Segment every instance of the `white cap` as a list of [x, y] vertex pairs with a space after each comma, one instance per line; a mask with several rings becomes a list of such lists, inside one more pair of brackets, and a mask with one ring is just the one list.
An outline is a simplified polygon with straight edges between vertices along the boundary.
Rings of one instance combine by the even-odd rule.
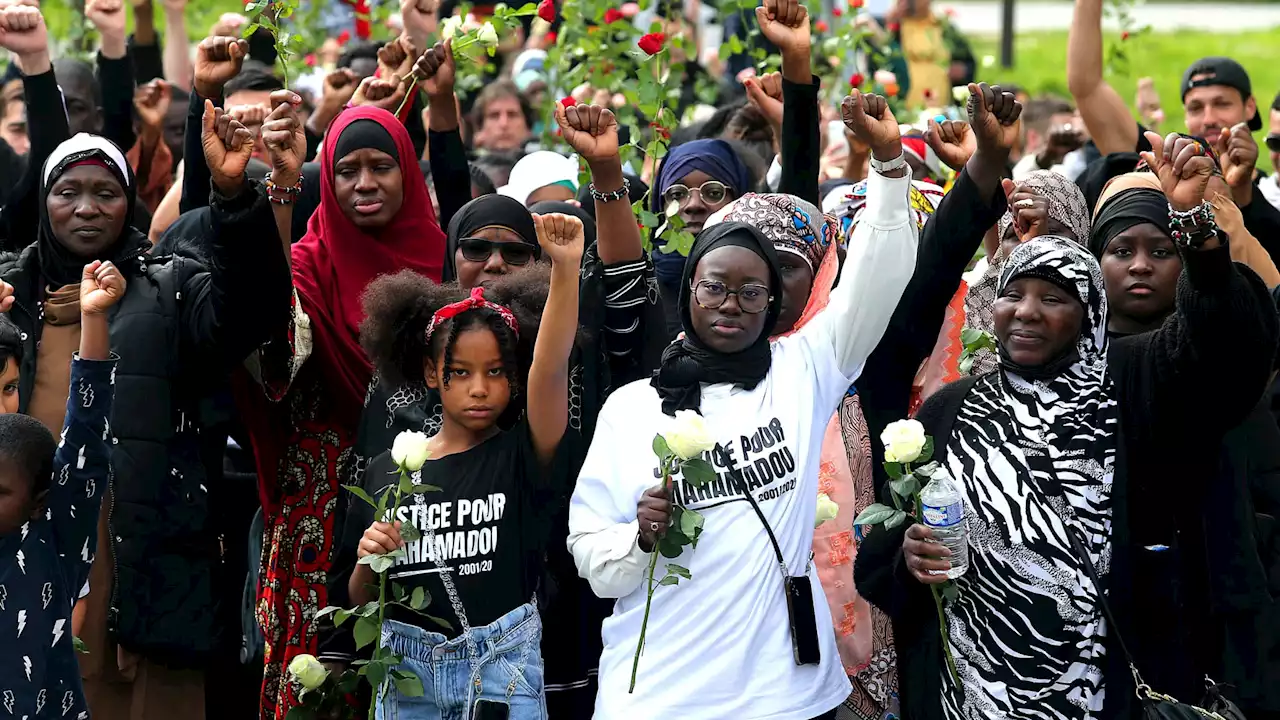
[[576, 194], [578, 187], [578, 172], [579, 166], [576, 157], [567, 158], [557, 153], [549, 151], [537, 151], [527, 155], [517, 162], [510, 173], [508, 184], [497, 189], [498, 194], [509, 197], [523, 204], [527, 204], [528, 197], [538, 189], [560, 183], [569, 183]]

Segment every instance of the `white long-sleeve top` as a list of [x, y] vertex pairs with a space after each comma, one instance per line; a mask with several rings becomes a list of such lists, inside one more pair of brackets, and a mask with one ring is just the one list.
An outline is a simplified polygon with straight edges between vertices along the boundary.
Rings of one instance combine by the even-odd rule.
[[[873, 173], [868, 180], [868, 206], [853, 236], [839, 282], [826, 309], [796, 333], [773, 343], [769, 375], [752, 391], [726, 384], [703, 385], [701, 411], [719, 444], [707, 456], [719, 479], [698, 489], [675, 477], [672, 499], [705, 515], [705, 528], [698, 545], [670, 562], [690, 569], [693, 579], [656, 590], [635, 693], [627, 691], [647, 593], [644, 582], [650, 555], [639, 549], [636, 505], [644, 491], [660, 482], [651, 440], [670, 426], [656, 391], [645, 380], [620, 388], [606, 401], [571, 501], [568, 544], [579, 571], [600, 597], [618, 598], [613, 615], [604, 624], [596, 718], [655, 718], [677, 710], [685, 718], [808, 719], [835, 708], [851, 691], [839, 658], [820, 582], [810, 562], [821, 444], [828, 421], [882, 335], [914, 269], [918, 231], [908, 212], [909, 178], [892, 179]], [[764, 528], [741, 491], [752, 492], [776, 536], [791, 576], [808, 575], [815, 592], [815, 613], [823, 659], [820, 666], [795, 666], [781, 572]], [[665, 575], [666, 558], [659, 558], [656, 579]]]

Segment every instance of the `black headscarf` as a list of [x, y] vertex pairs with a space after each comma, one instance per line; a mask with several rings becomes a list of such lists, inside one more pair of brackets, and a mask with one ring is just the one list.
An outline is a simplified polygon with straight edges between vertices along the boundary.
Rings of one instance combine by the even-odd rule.
[[[700, 383], [731, 383], [749, 390], [754, 389], [769, 371], [771, 360], [769, 338], [782, 307], [782, 287], [780, 265], [772, 242], [754, 227], [741, 223], [721, 223], [706, 229], [699, 234], [685, 263], [682, 276], [678, 305], [684, 336], [669, 345], [663, 353], [659, 369], [654, 374], [651, 383], [662, 399], [662, 411], [673, 416], [677, 410], [700, 410]], [[707, 253], [725, 246], [742, 247], [752, 251], [764, 260], [769, 268], [772, 297], [760, 336], [747, 348], [737, 353], [725, 354], [709, 349], [695, 333], [691, 318], [691, 284], [698, 264]]]
[[1110, 242], [1121, 233], [1139, 224], [1152, 224], [1161, 229], [1167, 236], [1170, 232], [1168, 202], [1164, 194], [1150, 188], [1133, 188], [1120, 192], [1105, 202], [1095, 214], [1090, 241], [1090, 250], [1095, 257], [1100, 259]]
[[340, 160], [352, 152], [362, 149], [374, 149], [385, 153], [393, 158], [399, 159], [399, 151], [394, 140], [387, 129], [373, 119], [366, 118], [356, 120], [345, 127], [339, 135], [333, 156], [336, 160]]
[[498, 227], [508, 229], [517, 234], [524, 243], [539, 248], [531, 213], [523, 204], [509, 197], [498, 195], [485, 195], [474, 199], [463, 206], [451, 220], [448, 229], [447, 246], [443, 272], [443, 281], [449, 282], [457, 279], [455, 257], [459, 241], [485, 228]]
[[[134, 216], [136, 201], [136, 181], [124, 154], [115, 144], [100, 136], [80, 133], [58, 145], [45, 163], [41, 176], [40, 207], [40, 226], [37, 251], [44, 283], [55, 288], [79, 283], [85, 264], [94, 259], [111, 261], [127, 275], [140, 266], [136, 261], [150, 249], [150, 242], [146, 236], [129, 223]], [[127, 200], [126, 223], [115, 243], [96, 258], [79, 257], [57, 240], [48, 217], [47, 202], [50, 189], [65, 171], [75, 165], [86, 161], [104, 165], [120, 184]]]
[[557, 213], [571, 215], [581, 220], [584, 226], [585, 246], [589, 247], [597, 241], [597, 229], [595, 219], [582, 207], [567, 202], [555, 201], [542, 201], [535, 204], [529, 208], [529, 213], [539, 215]]

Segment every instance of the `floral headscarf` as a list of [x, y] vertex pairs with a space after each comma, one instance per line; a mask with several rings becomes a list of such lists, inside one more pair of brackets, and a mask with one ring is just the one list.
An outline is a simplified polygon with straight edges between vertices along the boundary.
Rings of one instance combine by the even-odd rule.
[[714, 213], [706, 222], [704, 228], [723, 222], [740, 222], [757, 228], [771, 241], [778, 252], [789, 253], [803, 258], [813, 272], [817, 272], [827, 248], [836, 242], [839, 234], [835, 219], [822, 213], [816, 206], [793, 195], [776, 193], [763, 194], [747, 193]]
[[[837, 218], [843, 238], [847, 241], [852, 235], [853, 229], [860, 220], [866, 205], [867, 182], [863, 180], [853, 185], [843, 200], [833, 203], [831, 213]], [[925, 181], [912, 180], [910, 194], [910, 210], [915, 218], [918, 230], [922, 230], [926, 222], [935, 212], [945, 193], [942, 187]]]

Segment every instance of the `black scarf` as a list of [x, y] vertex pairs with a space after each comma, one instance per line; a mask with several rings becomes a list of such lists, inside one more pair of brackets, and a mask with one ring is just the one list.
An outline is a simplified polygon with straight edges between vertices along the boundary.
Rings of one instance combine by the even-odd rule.
[[526, 243], [541, 251], [536, 236], [536, 230], [529, 210], [522, 204], [511, 198], [499, 195], [484, 195], [467, 203], [452, 217], [447, 234], [447, 247], [442, 276], [444, 283], [457, 280], [455, 257], [460, 240], [472, 236], [475, 232], [488, 227], [501, 227], [513, 231]]
[[1149, 188], [1132, 188], [1120, 192], [1105, 202], [1095, 213], [1090, 241], [1090, 250], [1096, 259], [1100, 260], [1108, 245], [1116, 236], [1133, 227], [1142, 224], [1153, 224], [1168, 236], [1170, 232], [1168, 202], [1164, 194]]
[[40, 230], [36, 245], [43, 284], [55, 288], [79, 283], [85, 265], [95, 259], [111, 261], [128, 276], [141, 265], [136, 261], [150, 250], [150, 242], [146, 236], [131, 225], [125, 225], [118, 239], [97, 258], [85, 258], [76, 255], [56, 238], [49, 219], [47, 208], [48, 195], [53, 185], [69, 167], [89, 159], [104, 164], [120, 183], [127, 200], [126, 219], [133, 219], [136, 202], [136, 182], [131, 170], [119, 148], [105, 138], [82, 133], [61, 144], [47, 160], [42, 175], [40, 198]]
[[[689, 409], [698, 410], [700, 406], [700, 383], [731, 383], [749, 390], [754, 389], [767, 374], [771, 364], [770, 334], [780, 313], [782, 302], [782, 289], [780, 265], [773, 244], [757, 228], [741, 223], [720, 223], [705, 230], [699, 234], [684, 264], [679, 297], [679, 313], [684, 334], [663, 351], [659, 369], [654, 373], [651, 383], [662, 399], [662, 409], [665, 414], [674, 416], [675, 411]], [[756, 341], [741, 352], [730, 354], [719, 353], [707, 347], [695, 333], [691, 319], [692, 293], [690, 289], [696, 268], [702, 257], [711, 251], [726, 246], [744, 247], [759, 255], [769, 267], [772, 299], [768, 308], [765, 325]]]

